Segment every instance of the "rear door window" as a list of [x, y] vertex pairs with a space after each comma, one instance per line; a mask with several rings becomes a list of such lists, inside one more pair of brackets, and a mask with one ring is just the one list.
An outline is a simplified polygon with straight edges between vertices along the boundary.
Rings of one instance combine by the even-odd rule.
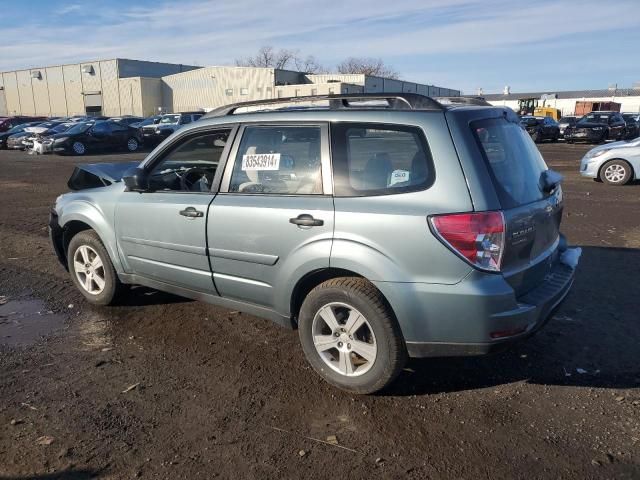
[[540, 187], [541, 176], [547, 167], [538, 149], [527, 133], [515, 123], [510, 122], [503, 118], [475, 121], [471, 125], [486, 162], [499, 198], [503, 208], [512, 208], [543, 199], [544, 195]]
[[434, 174], [432, 158], [422, 131], [417, 127], [393, 125], [342, 123], [332, 125], [332, 159], [335, 195], [340, 196], [353, 196], [386, 195], [426, 189], [433, 181]]

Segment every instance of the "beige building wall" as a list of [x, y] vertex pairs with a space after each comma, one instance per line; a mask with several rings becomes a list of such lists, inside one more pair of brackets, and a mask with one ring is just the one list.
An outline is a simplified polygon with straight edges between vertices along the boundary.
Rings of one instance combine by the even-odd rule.
[[84, 101], [82, 94], [83, 93], [83, 89], [80, 65], [77, 64], [73, 65], [65, 65], [62, 67], [63, 71], [65, 92], [67, 103], [68, 115], [80, 115], [85, 114]]
[[47, 73], [45, 69], [35, 69], [30, 72], [32, 75], [38, 72], [40, 73], [40, 78], [31, 78], [31, 82], [35, 109], [35, 115], [50, 116], [51, 112], [49, 97], [49, 93]]
[[[119, 79], [120, 102], [121, 114], [124, 115], [148, 116], [152, 114], [145, 111], [145, 106], [143, 100], [145, 85], [142, 78], [138, 77]], [[156, 81], [160, 79], [152, 79]]]
[[162, 91], [163, 107], [168, 111], [177, 112], [201, 109], [210, 109], [233, 103], [274, 97], [274, 69], [268, 68], [229, 67], [207, 67], [187, 72], [168, 76], [162, 78]]
[[120, 85], [119, 78], [118, 65], [116, 60], [99, 61], [101, 79], [102, 105], [102, 114], [108, 116], [116, 116], [126, 114], [121, 107], [119, 85]]
[[346, 83], [341, 83], [331, 82], [333, 83], [313, 84], [306, 84], [282, 86], [276, 87], [276, 98], [300, 97], [318, 95], [357, 93], [362, 93], [364, 88], [363, 86]]
[[10, 115], [20, 114], [21, 111], [20, 102], [18, 91], [17, 72], [9, 72], [3, 74], [3, 80], [7, 113]]
[[48, 85], [48, 91], [51, 113], [52, 116], [67, 116], [68, 114], [65, 88], [63, 72], [62, 66], [56, 66], [45, 68]]
[[142, 77], [140, 78], [142, 97], [142, 114], [140, 115], [147, 117], [159, 113], [158, 108], [163, 106], [162, 91], [162, 81], [158, 78], [149, 78]]
[[17, 72], [16, 73], [17, 77], [18, 91], [20, 103], [21, 113], [25, 115], [35, 115], [35, 107], [31, 82], [30, 70], [22, 70]]

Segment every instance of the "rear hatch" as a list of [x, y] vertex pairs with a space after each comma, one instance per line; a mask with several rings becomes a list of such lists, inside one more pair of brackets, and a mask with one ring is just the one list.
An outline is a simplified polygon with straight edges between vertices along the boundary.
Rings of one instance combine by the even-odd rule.
[[560, 235], [559, 230], [563, 208], [562, 191], [559, 185], [549, 191], [545, 183], [548, 168], [536, 146], [527, 133], [516, 123], [505, 118], [490, 118], [472, 122], [471, 126], [483, 155], [505, 219], [505, 245], [502, 260], [502, 273], [519, 297], [540, 284], [551, 268], [553, 263], [557, 258]]

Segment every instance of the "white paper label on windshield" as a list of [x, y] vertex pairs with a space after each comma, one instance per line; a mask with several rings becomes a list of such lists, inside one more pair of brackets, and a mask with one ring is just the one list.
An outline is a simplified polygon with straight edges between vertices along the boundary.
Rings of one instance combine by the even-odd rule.
[[410, 171], [404, 170], [394, 170], [391, 175], [390, 183], [389, 186], [391, 186], [398, 183], [409, 181], [410, 175]]
[[242, 160], [242, 170], [278, 170], [280, 162], [281, 153], [270, 153], [266, 154], [253, 154], [243, 155]]

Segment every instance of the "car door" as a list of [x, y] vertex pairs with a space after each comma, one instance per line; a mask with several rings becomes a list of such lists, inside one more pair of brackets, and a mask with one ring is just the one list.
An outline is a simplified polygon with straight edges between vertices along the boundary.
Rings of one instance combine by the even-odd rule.
[[253, 125], [242, 126], [227, 164], [220, 192], [215, 198], [209, 211], [208, 228], [209, 249], [216, 287], [222, 296], [274, 309], [281, 312], [288, 312], [292, 284], [306, 273], [328, 267], [333, 236], [334, 214], [329, 161], [328, 128], [326, 124], [283, 125]]
[[207, 210], [214, 197], [222, 172], [217, 168], [226, 158], [235, 129], [230, 127], [201, 130], [182, 136], [146, 163], [144, 167], [149, 173], [150, 191], [141, 193], [124, 191], [117, 204], [115, 218], [118, 248], [126, 272], [195, 291], [207, 293], [215, 293], [207, 250], [206, 233]]
[[88, 147], [93, 150], [100, 149], [111, 146], [111, 129], [107, 121], [98, 121], [87, 131], [85, 141]]
[[111, 132], [109, 140], [109, 144], [111, 148], [121, 148], [125, 146], [129, 136], [129, 127], [122, 123], [116, 122], [109, 122]]

